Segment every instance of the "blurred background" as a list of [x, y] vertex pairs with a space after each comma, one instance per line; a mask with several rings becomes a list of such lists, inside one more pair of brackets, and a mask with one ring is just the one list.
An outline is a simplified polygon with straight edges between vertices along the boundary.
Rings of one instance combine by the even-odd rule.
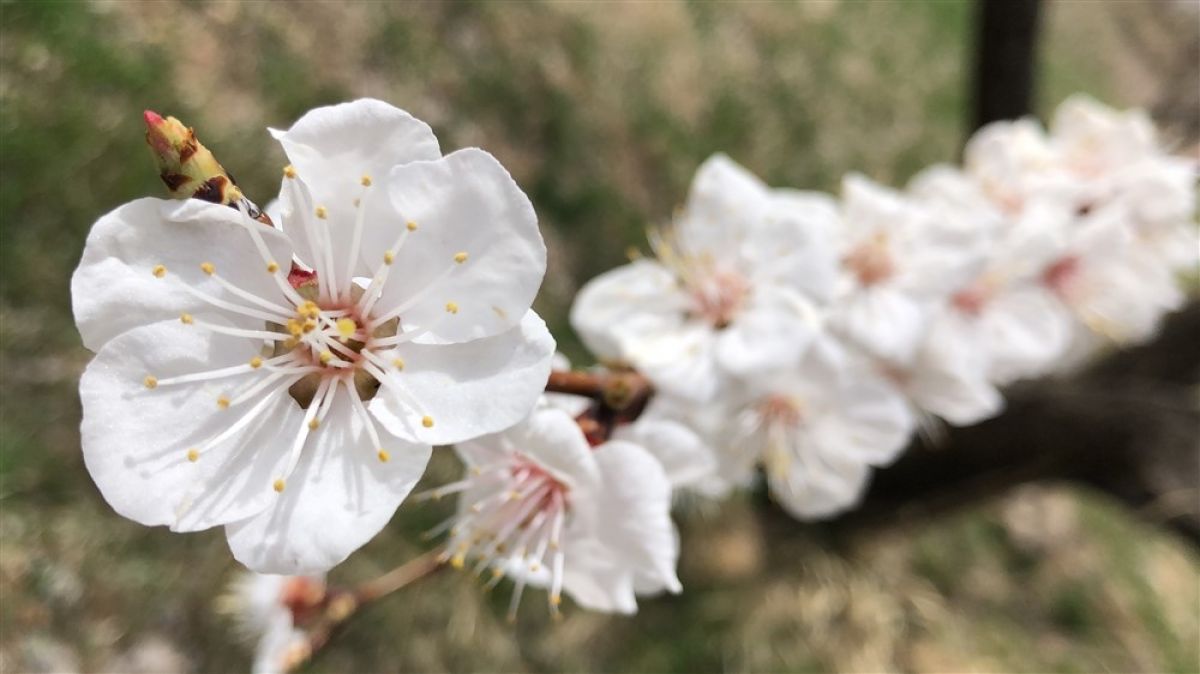
[[[103, 502], [83, 466], [78, 443], [77, 377], [89, 359], [73, 327], [67, 285], [96, 217], [133, 197], [164, 194], [143, 140], [142, 109], [175, 115], [191, 126], [260, 205], [272, 199], [284, 157], [264, 127], [286, 127], [309, 108], [366, 95], [385, 99], [433, 125], [444, 150], [480, 145], [501, 159], [535, 203], [552, 256], [538, 307], [573, 360], [587, 361], [565, 322], [571, 296], [583, 281], [624, 261], [628, 247], [642, 245], [645, 227], [668, 219], [702, 159], [723, 150], [771, 183], [832, 191], [851, 169], [897, 186], [925, 165], [956, 160], [968, 125], [975, 11], [969, 2], [629, 3], [342, 4], [249, 2], [129, 2], [0, 3], [0, 377], [0, 672], [226, 672], [246, 669], [252, 648], [212, 606], [237, 571], [220, 531], [178, 536], [123, 520]], [[1200, 670], [1200, 560], [1195, 549], [1103, 496], [1065, 485], [1037, 483], [934, 517], [918, 518], [853, 539], [831, 538], [823, 528], [767, 522], [753, 496], [681, 512], [683, 596], [646, 600], [635, 618], [609, 617], [567, 607], [565, 621], [551, 624], [541, 594], [528, 595], [517, 626], [504, 622], [507, 588], [486, 596], [465, 573], [442, 572], [363, 612], [308, 668], [312, 671], [1195, 671]], [[1181, 148], [1196, 143], [1200, 17], [1197, 2], [1047, 2], [1043, 6], [1037, 55], [1037, 112], [1080, 90], [1118, 107], [1147, 106]], [[453, 504], [405, 504], [386, 531], [331, 575], [335, 582], [357, 582], [427, 550], [419, 535], [451, 510]], [[427, 483], [453, 480], [458, 464], [437, 452]]]

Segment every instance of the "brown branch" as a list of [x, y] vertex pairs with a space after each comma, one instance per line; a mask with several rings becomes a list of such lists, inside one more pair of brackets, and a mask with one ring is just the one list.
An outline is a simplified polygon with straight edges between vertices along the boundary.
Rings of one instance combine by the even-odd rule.
[[632, 370], [594, 372], [590, 371], [552, 371], [545, 389], [547, 392], [568, 394], [591, 398], [606, 407], [611, 411], [625, 417], [635, 418], [653, 394], [653, 388], [648, 379]]
[[834, 529], [850, 531], [924, 517], [976, 502], [1027, 481], [1057, 479], [1091, 486], [1118, 498], [1143, 516], [1171, 528], [1200, 546], [1200, 454], [1197, 450], [1200, 413], [1195, 400], [1200, 371], [1200, 303], [1194, 303], [1166, 320], [1159, 337], [1151, 343], [1115, 353], [1073, 377], [1026, 383], [1006, 391], [1006, 413], [971, 427], [952, 429], [938, 447], [918, 442], [891, 467], [877, 471], [861, 507], [833, 522]]

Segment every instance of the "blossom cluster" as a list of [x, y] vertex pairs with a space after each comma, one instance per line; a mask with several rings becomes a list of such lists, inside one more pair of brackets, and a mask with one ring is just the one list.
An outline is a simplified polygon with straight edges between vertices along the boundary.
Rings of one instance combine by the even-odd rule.
[[825, 518], [857, 504], [875, 467], [889, 464], [904, 450], [914, 432], [937, 433], [940, 424], [969, 425], [999, 413], [1003, 403], [1000, 386], [1071, 367], [1107, 344], [1126, 345], [1150, 337], [1161, 317], [1184, 301], [1177, 274], [1196, 265], [1195, 162], [1165, 153], [1144, 113], [1115, 111], [1080, 96], [1062, 103], [1048, 132], [1032, 120], [996, 123], [977, 132], [966, 148], [963, 166], [935, 166], [918, 174], [904, 190], [891, 189], [858, 174], [845, 177], [839, 196], [769, 187], [722, 154], [710, 159], [698, 170], [685, 206], [669, 226], [651, 233], [653, 255], [601, 275], [582, 288], [571, 311], [572, 324], [599, 359], [643, 372], [661, 392], [639, 424], [668, 420], [693, 431], [686, 444], [650, 443], [667, 465], [692, 468], [675, 472], [678, 486], [714, 495], [752, 483], [762, 471], [773, 497], [796, 518]]
[[[638, 595], [678, 591], [678, 534], [670, 516], [673, 495], [684, 490], [715, 498], [764, 478], [773, 497], [798, 519], [827, 517], [854, 506], [876, 468], [895, 460], [918, 430], [975, 423], [1001, 410], [1003, 385], [1069, 367], [1107, 343], [1125, 344], [1150, 337], [1162, 315], [1184, 301], [1176, 275], [1196, 262], [1194, 163], [1164, 152], [1148, 119], [1078, 98], [1063, 103], [1049, 132], [1027, 119], [985, 127], [969, 143], [963, 166], [931, 167], [900, 191], [851, 174], [838, 196], [770, 187], [722, 154], [701, 165], [684, 206], [670, 225], [651, 232], [651, 256], [598, 276], [580, 291], [570, 322], [603, 366], [593, 375], [615, 384], [591, 395], [546, 386], [569, 367], [532, 305], [545, 271], [546, 251], [530, 201], [494, 156], [473, 147], [444, 155], [430, 127], [403, 111], [373, 99], [313, 110], [276, 137], [287, 157], [278, 200], [261, 213], [227, 180], [220, 201], [141, 199], [119, 207], [95, 223], [72, 281], [73, 308], [84, 346], [96, 352], [80, 383], [83, 457], [102, 495], [117, 512], [137, 522], [190, 532], [223, 525], [234, 557], [258, 574], [235, 592], [264, 642], [256, 669], [268, 671], [305, 656], [305, 625], [329, 601], [322, 575], [380, 532], [423, 475], [434, 445], [454, 445], [466, 474], [417, 498], [459, 497], [457, 511], [430, 534], [445, 535], [442, 562], [514, 582], [509, 613], [514, 618], [526, 586], [544, 587], [555, 615], [565, 594], [587, 609], [636, 612]], [[156, 153], [171, 151], [161, 117], [146, 113]], [[626, 375], [653, 384], [631, 393]]]

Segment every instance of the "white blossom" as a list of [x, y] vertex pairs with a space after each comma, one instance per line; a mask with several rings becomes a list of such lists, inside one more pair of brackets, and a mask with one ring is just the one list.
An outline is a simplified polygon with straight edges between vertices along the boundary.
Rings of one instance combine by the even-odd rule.
[[648, 451], [630, 442], [612, 439], [592, 448], [576, 421], [564, 410], [547, 405], [536, 410], [527, 420], [503, 432], [455, 445], [469, 472], [462, 480], [433, 490], [433, 497], [461, 491], [458, 512], [433, 532], [450, 531], [445, 558], [457, 568], [473, 562], [476, 574], [491, 570], [490, 588], [507, 575], [516, 581], [510, 604], [509, 619], [514, 619], [526, 585], [548, 588], [551, 611], [557, 612], [563, 591], [585, 608], [608, 612], [635, 613], [637, 595], [681, 591], [674, 569], [678, 555], [678, 535], [669, 514], [671, 490], [663, 469]]
[[832, 243], [835, 208], [827, 196], [770, 188], [726, 157], [718, 154], [705, 162], [697, 172], [685, 207], [670, 227], [653, 235], [651, 243], [657, 258], [639, 260], [596, 277], [579, 292], [571, 312], [571, 323], [586, 343], [601, 359], [627, 362], [651, 378], [659, 388], [693, 400], [712, 399], [726, 379], [748, 377], [797, 360], [819, 327], [816, 303], [827, 299], [832, 291], [834, 261]]
[[[254, 571], [308, 574], [332, 567], [378, 532], [422, 475], [433, 445], [457, 442], [505, 428], [523, 418], [536, 402], [548, 375], [554, 343], [540, 318], [528, 310], [545, 271], [545, 250], [530, 202], [495, 159], [481, 150], [467, 148], [442, 157], [429, 126], [382, 102], [363, 100], [311, 111], [286, 132], [274, 132], [289, 157], [280, 194], [281, 229], [269, 228], [233, 208], [192, 200], [141, 199], [118, 208], [95, 223], [71, 285], [76, 319], [84, 344], [98, 353], [81, 379], [83, 452], [89, 470], [107, 501], [121, 514], [144, 524], [191, 532], [224, 524], [234, 555]], [[315, 281], [294, 287], [287, 278], [293, 257], [316, 274]]]

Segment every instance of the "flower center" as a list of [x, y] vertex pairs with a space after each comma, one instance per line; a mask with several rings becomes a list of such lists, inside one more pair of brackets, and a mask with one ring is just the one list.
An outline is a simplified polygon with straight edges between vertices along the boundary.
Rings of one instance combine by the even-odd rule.
[[1059, 259], [1048, 266], [1042, 273], [1042, 282], [1054, 292], [1060, 296], [1065, 297], [1069, 292], [1071, 283], [1078, 277], [1081, 265], [1080, 260], [1077, 256], [1069, 255]]
[[853, 249], [844, 259], [844, 264], [857, 278], [862, 286], [869, 286], [877, 284], [893, 276], [896, 270], [891, 254], [886, 234], [878, 233]]
[[371, 329], [369, 320], [360, 314], [358, 301], [363, 293], [357, 286], [348, 303], [323, 303], [313, 300], [306, 300], [296, 307], [295, 315], [284, 324], [267, 323], [267, 330], [290, 335], [287, 339], [272, 343], [270, 357], [276, 357], [290, 354], [293, 362], [315, 368], [312, 372], [301, 378], [289, 387], [289, 394], [305, 409], [311, 405], [322, 381], [333, 378], [352, 383], [362, 401], [373, 399], [380, 387], [380, 382], [365, 366], [366, 358], [363, 353], [380, 339], [396, 336], [400, 318], [394, 318]]
[[719, 329], [724, 329], [732, 322], [740, 310], [749, 292], [749, 285], [741, 275], [727, 270], [716, 270], [706, 274], [695, 275], [688, 285], [693, 305], [692, 313]]

